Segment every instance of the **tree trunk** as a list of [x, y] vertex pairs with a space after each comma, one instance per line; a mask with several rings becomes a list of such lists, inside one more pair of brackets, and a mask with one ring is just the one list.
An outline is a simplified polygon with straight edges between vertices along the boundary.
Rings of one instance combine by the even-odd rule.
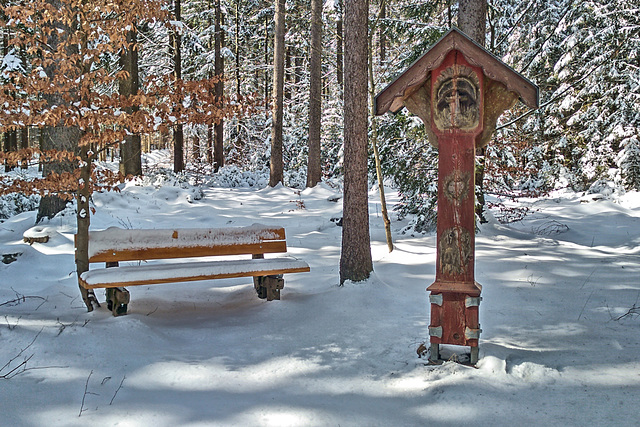
[[[90, 191], [90, 185], [92, 161], [88, 154], [89, 148], [87, 145], [80, 147], [80, 156], [83, 161], [83, 165], [80, 169], [80, 184], [77, 193], [77, 211], [76, 215], [77, 225], [77, 232], [75, 244], [75, 253], [76, 270], [78, 278], [83, 273], [89, 270], [89, 247], [90, 208], [89, 203], [91, 194]], [[86, 306], [89, 312], [93, 311], [95, 305], [100, 306], [95, 295], [93, 290], [88, 290], [80, 286], [81, 295]]]
[[468, 36], [475, 41], [481, 46], [485, 45], [486, 22], [487, 4], [486, 0], [459, 0], [458, 3], [459, 7], [458, 24], [459, 29]]
[[[214, 63], [214, 71], [216, 76], [222, 79], [224, 76], [224, 60], [222, 56], [221, 51], [224, 46], [224, 33], [222, 29], [222, 21], [223, 19], [221, 9], [220, 0], [216, 0], [215, 7], [215, 30]], [[220, 168], [224, 166], [224, 149], [223, 144], [224, 138], [224, 121], [221, 119], [214, 127], [214, 172], [217, 172]], [[221, 79], [215, 86], [215, 94], [218, 102], [222, 102], [224, 91], [224, 83]]]
[[[11, 152], [10, 145], [10, 132], [5, 132], [1, 134], [2, 136], [2, 150], [5, 152]], [[2, 56], [6, 57], [8, 53], [8, 43], [9, 35], [7, 31], [3, 30], [2, 33]], [[9, 172], [12, 170], [12, 166], [5, 160], [4, 167], [4, 172]], [[1, 4], [4, 6], [4, 3]]]
[[275, 19], [274, 58], [274, 70], [272, 100], [273, 104], [272, 109], [271, 154], [270, 159], [270, 180], [269, 184], [272, 188], [283, 181], [283, 115], [284, 63], [285, 19], [285, 0], [276, 0]]
[[[138, 56], [137, 39], [137, 31], [135, 28], [127, 33], [127, 48], [122, 50], [120, 54], [120, 67], [129, 74], [126, 78], [119, 81], [119, 94], [127, 97], [138, 94], [139, 88]], [[133, 135], [126, 135], [124, 143], [120, 144], [120, 172], [124, 175], [142, 176], [141, 139], [140, 134]], [[125, 111], [129, 114], [133, 114], [140, 109], [137, 107], [128, 107]]]
[[284, 86], [284, 99], [287, 101], [291, 101], [292, 95], [292, 81], [294, 81], [296, 73], [296, 70], [292, 70], [292, 65], [291, 61], [292, 55], [292, 46], [287, 46], [285, 50], [285, 63], [284, 67], [285, 71]]
[[[29, 148], [29, 128], [24, 126], [21, 130], [21, 134], [20, 149], [25, 149]], [[21, 162], [21, 169], [28, 169], [29, 160], [28, 158], [24, 158]]]
[[309, 111], [308, 170], [307, 171], [307, 187], [314, 187], [317, 183], [321, 181], [321, 127], [322, 105], [322, 10], [323, 0], [311, 0], [311, 40], [310, 63], [310, 88]]
[[345, 0], [345, 63], [344, 86], [344, 184], [342, 246], [340, 265], [340, 283], [343, 284], [346, 280], [357, 281], [367, 280], [373, 268], [370, 244], [368, 207], [367, 162], [368, 123], [367, 92], [368, 32], [368, 0]]
[[[458, 26], [462, 32], [466, 34], [477, 43], [483, 47], [485, 44], [486, 24], [487, 4], [486, 0], [459, 0], [458, 5], [459, 5]], [[476, 214], [481, 222], [486, 222], [484, 214], [485, 202], [483, 180], [484, 182], [485, 159], [485, 148], [477, 149], [476, 156], [475, 181], [476, 209]]]
[[[79, 142], [81, 135], [80, 129], [74, 127], [49, 127], [42, 130], [43, 134], [43, 150], [53, 150], [77, 152]], [[36, 224], [40, 222], [43, 218], [51, 219], [58, 213], [65, 209], [68, 201], [55, 195], [48, 195], [43, 197], [40, 202], [36, 219]], [[72, 173], [76, 167], [69, 161], [43, 163], [43, 176], [47, 176], [52, 173], [60, 174], [66, 172]]]
[[207, 135], [206, 156], [206, 160], [209, 165], [213, 165], [213, 127], [215, 127], [211, 124], [207, 126]]
[[[265, 65], [269, 63], [269, 20], [267, 16], [265, 16], [264, 35], [264, 63]], [[264, 76], [264, 95], [265, 105], [271, 105], [271, 101], [269, 97], [269, 88], [270, 84], [269, 73], [268, 67], [265, 67]], [[268, 118], [269, 112], [265, 107], [265, 117]], [[276, 2], [276, 7], [279, 0], [275, 0]]]
[[336, 0], [336, 15], [337, 13], [336, 22], [336, 70], [337, 82], [338, 88], [342, 97], [343, 81], [344, 74], [343, 65], [343, 11], [342, 0]]
[[[373, 148], [375, 164], [381, 203], [381, 211], [384, 225], [387, 244], [389, 252], [392, 252], [394, 248], [391, 231], [391, 222], [388, 215], [384, 186], [384, 181], [378, 147], [378, 141], [377, 118], [375, 112], [375, 98], [376, 92], [374, 74], [374, 67], [373, 30], [368, 40], [368, 54], [369, 58], [368, 65], [369, 91], [369, 102], [371, 110], [371, 144]], [[379, 14], [376, 20], [376, 24], [380, 26], [380, 20], [384, 18], [386, 12], [385, 5], [387, 3], [383, 0], [381, 2]], [[381, 64], [384, 60], [384, 42], [382, 38], [382, 30], [379, 30], [380, 44], [379, 42]]]
[[[42, 140], [41, 149], [47, 150], [67, 151], [77, 153], [82, 132], [76, 127], [64, 127], [61, 122], [59, 126], [42, 128]], [[40, 202], [36, 219], [36, 224], [46, 217], [50, 219], [66, 208], [67, 200], [52, 194], [43, 197]], [[50, 27], [51, 32], [47, 40], [49, 46], [55, 51], [64, 40], [59, 37], [65, 37], [69, 30], [68, 23], [52, 22]], [[53, 173], [73, 172], [76, 166], [69, 161], [43, 163], [42, 173], [45, 177]], [[47, 94], [43, 96], [48, 106], [63, 105], [67, 103], [60, 92], [56, 94]], [[61, 64], [57, 61], [47, 64], [43, 70], [52, 81], [59, 72]], [[68, 54], [78, 53], [77, 45], [67, 46]], [[61, 7], [59, 0], [48, 0], [55, 9]], [[76, 94], [67, 94], [74, 98]]]
[[[174, 172], [178, 173], [179, 172], [184, 171], [185, 166], [184, 159], [184, 146], [183, 125], [179, 123], [174, 128], [173, 138], [174, 140]], [[172, 45], [174, 65], [174, 77], [176, 81], [181, 80], [181, 36], [179, 28], [175, 28], [172, 33]], [[177, 23], [181, 22], [181, 0], [174, 0], [174, 18]]]
[[[386, 47], [387, 43], [385, 31], [386, 26], [378, 24], [378, 36], [379, 58], [380, 64], [383, 65], [386, 59]], [[379, 16], [379, 21], [386, 20], [386, 0], [381, 0]]]
[[241, 88], [240, 84], [241, 80], [240, 75], [240, 19], [239, 8], [240, 0], [236, 0], [235, 11], [235, 69], [236, 91], [236, 99], [239, 100], [241, 95]]
[[[17, 130], [12, 130], [4, 133], [4, 152], [12, 152], [17, 151]], [[11, 165], [7, 163], [5, 165], [5, 172], [9, 172], [15, 168], [15, 165]]]

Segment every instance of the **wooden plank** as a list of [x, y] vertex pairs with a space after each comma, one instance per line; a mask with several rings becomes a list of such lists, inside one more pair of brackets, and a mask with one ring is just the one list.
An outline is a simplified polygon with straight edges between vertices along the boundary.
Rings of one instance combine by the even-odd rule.
[[177, 248], [173, 247], [146, 248], [131, 250], [123, 250], [98, 253], [94, 254], [89, 260], [91, 263], [100, 262], [132, 261], [139, 260], [170, 259], [212, 256], [239, 255], [248, 255], [270, 253], [283, 253], [287, 252], [286, 241], [267, 241], [262, 243], [238, 245], [206, 246], [197, 246]]
[[90, 232], [89, 237], [89, 244], [90, 262], [110, 262], [134, 260], [163, 259], [210, 256], [274, 253], [286, 253], [285, 231], [283, 227], [264, 226], [256, 224], [248, 227], [232, 227], [212, 229], [141, 229], [136, 230], [122, 229], [113, 227], [106, 230]]
[[79, 279], [80, 285], [87, 289], [122, 287], [129, 286], [184, 282], [215, 279], [264, 276], [291, 273], [309, 272], [310, 268], [304, 261], [282, 257], [284, 258], [224, 261], [196, 262], [117, 267], [93, 270], [83, 273]]

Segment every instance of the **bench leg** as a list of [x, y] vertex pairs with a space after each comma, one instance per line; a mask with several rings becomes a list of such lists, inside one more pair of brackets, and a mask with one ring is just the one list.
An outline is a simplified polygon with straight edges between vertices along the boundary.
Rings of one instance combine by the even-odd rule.
[[280, 290], [284, 288], [284, 280], [282, 275], [273, 275], [269, 276], [254, 277], [254, 286], [259, 298], [263, 299], [267, 298], [267, 301], [280, 300]]
[[254, 287], [259, 298], [263, 299], [267, 298], [267, 291], [265, 286], [264, 285], [264, 279], [267, 278], [263, 276], [259, 276], [257, 277], [253, 277], [254, 285]]
[[82, 298], [89, 312], [93, 311], [94, 307], [94, 303], [97, 307], [101, 306], [93, 290], [91, 289], [86, 289], [80, 286], [80, 290]]
[[130, 296], [129, 291], [124, 288], [107, 288], [106, 290], [107, 308], [112, 311], [113, 316], [118, 316], [123, 315], [127, 313], [128, 305], [130, 301]]

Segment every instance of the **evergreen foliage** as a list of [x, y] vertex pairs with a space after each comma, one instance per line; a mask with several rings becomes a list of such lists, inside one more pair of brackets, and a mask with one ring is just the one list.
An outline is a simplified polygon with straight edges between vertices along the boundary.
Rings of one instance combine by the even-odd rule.
[[[504, 114], [493, 141], [486, 147], [484, 191], [507, 195], [535, 194], [564, 186], [583, 191], [602, 179], [629, 190], [640, 190], [640, 6], [629, 0], [493, 0], [489, 2], [486, 48], [539, 86], [542, 108], [532, 113], [520, 105]], [[225, 118], [225, 162], [246, 171], [261, 171], [269, 167], [274, 16], [273, 0], [221, 0], [225, 66], [225, 95], [231, 105], [244, 104], [249, 96], [260, 100], [251, 115]], [[215, 0], [182, 0], [183, 17], [179, 24], [166, 19], [137, 19], [141, 91], [155, 95], [139, 103], [149, 134], [170, 127], [175, 117], [162, 105], [186, 103], [187, 108], [198, 105], [170, 90], [169, 79], [173, 67], [169, 34], [176, 25], [182, 34], [183, 90], [196, 90], [189, 82], [206, 81], [214, 76]], [[44, 62], [55, 59], [26, 40], [44, 36], [41, 26], [33, 26], [27, 16], [27, 4], [48, 4], [8, 0], [3, 3], [0, 58], [0, 83], [3, 87], [2, 98], [14, 120], [3, 120], [3, 151], [15, 151], [16, 134], [26, 126], [43, 126], [59, 119], [61, 112], [27, 116], [23, 111], [34, 111], [42, 101], [31, 91], [47, 86]], [[377, 93], [431, 46], [457, 19], [457, 0], [371, 0], [369, 35], [375, 39], [373, 64]], [[396, 208], [399, 215], [416, 215], [415, 230], [428, 230], [434, 226], [437, 171], [436, 153], [428, 142], [420, 121], [404, 112], [380, 118], [379, 143], [385, 177], [400, 189], [401, 201]], [[90, 143], [110, 133], [113, 147], [124, 137], [125, 106], [116, 104], [118, 61], [120, 38], [106, 37], [106, 30], [127, 23], [122, 19], [103, 23], [100, 36], [93, 27], [89, 33], [93, 42], [81, 48], [88, 74], [68, 67], [68, 75], [57, 76], [56, 84], [77, 88], [90, 108], [82, 108], [67, 117], [69, 124], [91, 119], [94, 123], [82, 137]], [[285, 185], [302, 186], [307, 163], [309, 78], [310, 0], [288, 0], [287, 5], [283, 141]], [[343, 174], [343, 98], [338, 51], [342, 1], [324, 1], [323, 19], [322, 156], [324, 178]], [[208, 162], [206, 152], [210, 131], [206, 120], [184, 121], [188, 161], [194, 167]], [[131, 8], [170, 8], [171, 1], [111, 2], [92, 0], [85, 5], [127, 4]], [[29, 132], [32, 151], [37, 144], [36, 133]], [[380, 57], [380, 37], [385, 41], [385, 55]], [[90, 95], [100, 95], [101, 103], [89, 102]], [[385, 15], [377, 18], [384, 1]], [[95, 19], [107, 17], [105, 8]], [[133, 22], [134, 15], [127, 11], [126, 19]], [[2, 159], [20, 160], [4, 153]], [[36, 13], [31, 22], [43, 22]], [[28, 77], [36, 86], [24, 85]], [[79, 85], [73, 83], [84, 74]]]

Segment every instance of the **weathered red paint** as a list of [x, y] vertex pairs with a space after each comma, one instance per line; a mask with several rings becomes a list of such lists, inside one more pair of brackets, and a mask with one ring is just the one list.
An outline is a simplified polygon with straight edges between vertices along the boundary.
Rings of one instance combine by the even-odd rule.
[[[431, 336], [431, 343], [473, 346], [478, 346], [478, 340], [465, 338], [465, 329], [479, 330], [478, 306], [466, 307], [465, 302], [466, 297], [480, 297], [481, 287], [474, 279], [475, 259], [475, 195], [474, 190], [476, 137], [482, 132], [483, 126], [482, 114], [484, 109], [482, 70], [469, 64], [461, 53], [455, 50], [450, 52], [440, 66], [431, 72], [431, 128], [438, 137], [439, 159], [437, 237], [436, 281], [426, 289], [434, 295], [442, 294], [442, 304], [431, 304], [431, 327], [442, 327], [442, 337]], [[436, 119], [438, 115], [448, 118], [449, 122]], [[465, 92], [473, 92], [471, 86], [477, 86], [474, 95]], [[465, 112], [470, 118], [461, 117]], [[473, 100], [477, 104], [472, 109]]]
[[431, 360], [438, 360], [439, 344], [467, 345], [472, 347], [471, 362], [477, 361], [479, 328], [478, 315], [481, 287], [474, 279], [475, 255], [475, 217], [474, 208], [475, 148], [487, 145], [494, 131], [497, 118], [519, 99], [531, 108], [538, 108], [539, 95], [537, 86], [509, 67], [457, 29], [452, 28], [413, 64], [375, 97], [375, 109], [377, 116], [389, 111], [396, 112], [405, 107], [423, 120], [431, 144], [439, 149], [439, 167], [436, 280], [427, 290], [431, 292]]

